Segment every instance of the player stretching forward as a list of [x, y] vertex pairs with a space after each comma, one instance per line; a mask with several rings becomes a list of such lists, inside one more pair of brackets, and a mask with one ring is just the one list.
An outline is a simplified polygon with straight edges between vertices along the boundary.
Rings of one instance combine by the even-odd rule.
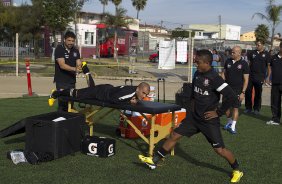
[[[166, 156], [182, 136], [192, 137], [191, 136], [200, 132], [204, 135], [211, 145], [216, 153], [227, 160], [233, 170], [231, 181], [233, 183], [239, 182], [244, 173], [239, 170], [239, 165], [232, 152], [225, 147], [220, 129], [220, 116], [225, 114], [226, 110], [230, 108], [235, 102], [237, 98], [230, 86], [211, 68], [212, 58], [212, 54], [207, 50], [199, 50], [196, 55], [197, 71], [194, 76], [193, 81], [193, 88], [192, 99], [194, 103], [194, 107], [192, 111], [172, 133], [162, 146], [161, 148], [157, 150], [153, 157], [146, 157], [142, 155], [138, 155], [140, 160], [152, 169], [156, 169], [158, 161], [159, 161]], [[219, 109], [218, 107], [220, 96], [220, 92], [224, 96], [226, 100]]]

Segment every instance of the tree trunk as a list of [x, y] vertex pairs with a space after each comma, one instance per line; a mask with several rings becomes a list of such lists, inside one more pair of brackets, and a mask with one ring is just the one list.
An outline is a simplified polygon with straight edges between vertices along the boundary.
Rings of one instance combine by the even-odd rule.
[[[74, 22], [75, 30], [74, 31], [77, 38], [75, 40], [75, 45], [78, 46], [78, 40], [77, 31], [78, 33], [77, 24], [77, 12], [75, 12]], [[81, 53], [80, 52], [80, 54], [81, 54]]]
[[117, 55], [117, 28], [115, 28], [114, 39], [114, 58], [117, 62], [118, 64]]
[[58, 42], [56, 38], [56, 33], [53, 29], [52, 34], [54, 42], [54, 47], [56, 48], [58, 44]]
[[274, 37], [275, 28], [273, 24], [272, 30], [271, 43], [270, 49], [271, 51], [273, 47]]
[[34, 44], [34, 56], [37, 60], [39, 57], [39, 43], [38, 45], [39, 39], [37, 35], [35, 36], [33, 36]]

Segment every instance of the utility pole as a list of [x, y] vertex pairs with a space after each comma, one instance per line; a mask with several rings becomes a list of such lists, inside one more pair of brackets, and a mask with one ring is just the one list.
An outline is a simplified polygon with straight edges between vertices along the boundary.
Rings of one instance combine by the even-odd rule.
[[163, 22], [161, 19], [160, 31], [160, 33], [161, 33]]
[[[219, 41], [221, 46], [221, 38], [222, 40], [221, 33], [221, 15], [219, 15]], [[220, 45], [219, 48], [220, 50]]]

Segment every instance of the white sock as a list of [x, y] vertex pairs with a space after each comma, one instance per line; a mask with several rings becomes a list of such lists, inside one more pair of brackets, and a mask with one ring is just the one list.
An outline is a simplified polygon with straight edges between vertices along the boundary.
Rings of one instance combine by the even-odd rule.
[[237, 122], [236, 121], [232, 121], [232, 122], [231, 128], [234, 132], [235, 128]]

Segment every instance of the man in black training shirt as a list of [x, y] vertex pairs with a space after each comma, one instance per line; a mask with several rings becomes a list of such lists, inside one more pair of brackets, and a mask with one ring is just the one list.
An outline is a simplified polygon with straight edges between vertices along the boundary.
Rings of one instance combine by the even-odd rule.
[[[56, 84], [56, 89], [59, 90], [74, 88], [75, 88], [76, 78], [76, 72], [80, 70], [81, 70], [81, 65], [80, 54], [78, 50], [74, 46], [76, 36], [73, 32], [67, 31], [64, 36], [64, 42], [62, 45], [58, 45], [55, 50], [55, 70], [54, 81]], [[59, 109], [63, 111], [67, 111], [67, 102], [58, 101]]]
[[[265, 79], [267, 68], [269, 64], [270, 60], [270, 54], [264, 48], [264, 43], [265, 42], [257, 40], [259, 41], [256, 41], [256, 45], [257, 49], [251, 52], [248, 56], [250, 71], [248, 86], [246, 90], [245, 97], [245, 113], [251, 113], [253, 109], [255, 113], [253, 114], [258, 115], [261, 108], [262, 87], [263, 84]], [[254, 100], [254, 104], [252, 104], [252, 93], [253, 87], [255, 92]]]
[[272, 74], [272, 78], [271, 95], [271, 104], [272, 118], [271, 120], [266, 122], [267, 125], [280, 125], [281, 111], [281, 105], [282, 85], [282, 41], [280, 44], [280, 48], [279, 53], [273, 56], [270, 63], [271, 68], [267, 78], [268, 80], [267, 82], [269, 83], [269, 79], [271, 74]]
[[[80, 100], [87, 99], [92, 99], [99, 100], [104, 102], [108, 102], [118, 104], [131, 104], [133, 105], [138, 103], [136, 102], [143, 100], [150, 92], [150, 86], [149, 84], [145, 82], [141, 82], [138, 86], [119, 86], [115, 87], [109, 84], [103, 84], [80, 89], [73, 89], [75, 88], [70, 89], [53, 91], [51, 95], [49, 100], [49, 106], [53, 106], [54, 100], [60, 96], [68, 96], [76, 98]], [[53, 101], [51, 104], [50, 101]]]
[[235, 127], [239, 116], [239, 112], [238, 108], [240, 107], [241, 103], [245, 96], [245, 92], [248, 85], [249, 75], [249, 68], [248, 63], [244, 60], [243, 60], [241, 56], [242, 50], [240, 46], [234, 46], [232, 50], [232, 58], [230, 58], [225, 61], [224, 70], [222, 77], [234, 91], [238, 99], [232, 108], [227, 111], [226, 114], [228, 121], [224, 128], [226, 130], [233, 134], [236, 134], [236, 130]]
[[[212, 54], [207, 50], [201, 50], [197, 52], [196, 57], [197, 70], [194, 76], [192, 84], [193, 93], [192, 91], [193, 110], [186, 117], [177, 128], [173, 130], [169, 137], [162, 146], [161, 148], [156, 151], [153, 157], [146, 157], [142, 155], [138, 155], [140, 160], [152, 169], [156, 169], [158, 161], [165, 157], [183, 135], [184, 136], [190, 137], [200, 132], [204, 135], [213, 148], [216, 153], [226, 159], [233, 169], [233, 174], [230, 182], [238, 182], [243, 175], [243, 172], [239, 171], [239, 165], [232, 152], [225, 147], [220, 130], [220, 116], [225, 114], [226, 110], [230, 108], [236, 101], [236, 96], [231, 88], [211, 67], [212, 59]], [[219, 107], [220, 94], [222, 94], [226, 99], [224, 103]]]

